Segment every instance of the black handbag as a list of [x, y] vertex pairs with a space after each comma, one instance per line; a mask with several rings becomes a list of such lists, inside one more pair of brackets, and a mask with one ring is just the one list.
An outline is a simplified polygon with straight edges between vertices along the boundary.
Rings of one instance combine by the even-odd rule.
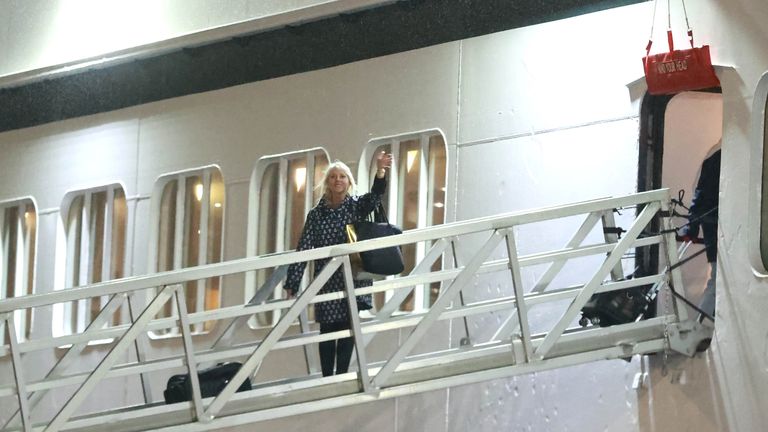
[[[348, 242], [352, 243], [365, 240], [394, 235], [401, 234], [402, 230], [398, 227], [389, 223], [387, 219], [385, 211], [381, 203], [373, 210], [373, 220], [363, 220], [355, 222], [346, 226]], [[404, 272], [404, 266], [402, 254], [399, 246], [392, 246], [359, 253], [363, 270], [369, 273], [383, 275], [394, 275]]]
[[[241, 363], [235, 362], [229, 362], [227, 363], [221, 363], [198, 372], [201, 394], [202, 399], [218, 395], [235, 375], [241, 367]], [[168, 381], [164, 394], [165, 403], [169, 404], [192, 400], [192, 392], [189, 374], [180, 374], [171, 376]], [[239, 392], [251, 390], [251, 380], [247, 378], [236, 391]]]

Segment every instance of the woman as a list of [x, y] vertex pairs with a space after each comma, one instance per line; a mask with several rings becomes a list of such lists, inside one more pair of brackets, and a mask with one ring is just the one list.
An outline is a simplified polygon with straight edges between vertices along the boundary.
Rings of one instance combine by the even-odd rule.
[[[297, 251], [346, 243], [346, 225], [366, 218], [379, 203], [386, 188], [386, 169], [391, 166], [391, 155], [382, 152], [376, 157], [377, 173], [370, 193], [359, 196], [349, 194], [355, 189], [355, 181], [348, 166], [342, 162], [336, 161], [327, 168], [322, 184], [322, 197], [314, 208], [309, 211], [298, 245]], [[323, 376], [334, 375], [334, 361], [336, 374], [347, 373], [354, 344], [351, 336], [343, 339], [319, 342], [319, 351]], [[320, 333], [328, 333], [350, 328], [347, 300], [343, 298], [315, 304], [315, 319], [320, 325]], [[306, 264], [297, 263], [290, 266], [284, 287], [290, 298], [296, 295]], [[320, 294], [345, 290], [343, 269], [339, 268], [322, 288]], [[363, 309], [371, 309], [371, 294], [358, 297], [358, 304]], [[372, 286], [372, 279], [354, 280], [354, 288]], [[315, 261], [315, 276], [323, 269], [329, 259]]]

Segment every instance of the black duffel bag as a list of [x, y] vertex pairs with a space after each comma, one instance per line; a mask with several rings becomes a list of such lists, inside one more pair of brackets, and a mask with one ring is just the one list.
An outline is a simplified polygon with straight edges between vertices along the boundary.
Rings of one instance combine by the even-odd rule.
[[[349, 243], [394, 235], [401, 234], [402, 230], [398, 227], [389, 223], [383, 206], [380, 202], [373, 212], [373, 220], [362, 220], [346, 225], [347, 237]], [[359, 253], [363, 270], [369, 273], [383, 275], [396, 275], [404, 272], [404, 264], [401, 250], [399, 246], [392, 246]]]
[[652, 285], [644, 285], [631, 288], [594, 294], [581, 310], [582, 316], [580, 323], [583, 327], [590, 323], [604, 327], [633, 322], [645, 314], [653, 298], [651, 291]]
[[[226, 363], [221, 363], [198, 372], [201, 394], [203, 398], [215, 396], [219, 394], [239, 370], [242, 365], [238, 362], [230, 362]], [[168, 380], [166, 388], [164, 391], [164, 397], [166, 404], [188, 401], [192, 399], [192, 393], [191, 382], [189, 374], [172, 375]], [[238, 392], [251, 390], [251, 380], [247, 378], [236, 391]]]

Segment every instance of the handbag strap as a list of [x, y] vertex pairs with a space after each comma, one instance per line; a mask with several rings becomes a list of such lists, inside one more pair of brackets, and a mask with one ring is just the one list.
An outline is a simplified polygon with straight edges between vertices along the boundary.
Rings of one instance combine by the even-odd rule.
[[373, 215], [374, 222], [381, 222], [385, 223], [389, 225], [389, 222], [386, 214], [386, 210], [384, 209], [383, 205], [380, 201], [377, 206], [374, 208]]
[[370, 222], [383, 223], [389, 224], [387, 216], [387, 212], [380, 201], [374, 208], [371, 212], [367, 213], [363, 219]]

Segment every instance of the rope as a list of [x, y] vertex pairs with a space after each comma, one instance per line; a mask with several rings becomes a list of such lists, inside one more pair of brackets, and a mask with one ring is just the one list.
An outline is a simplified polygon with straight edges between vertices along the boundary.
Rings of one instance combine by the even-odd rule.
[[[675, 290], [674, 286], [670, 283], [667, 283], [671, 293], [693, 309], [701, 314], [701, 316], [705, 317], [714, 323], [714, 318], [706, 312], [701, 309]], [[707, 248], [704, 248], [694, 254], [680, 261], [676, 264], [666, 269], [665, 273], [668, 274], [673, 270], [692, 260], [699, 255], [705, 252]], [[657, 295], [662, 285], [658, 285], [655, 289], [650, 290], [646, 297], [649, 301]]]
[[670, 212], [672, 216], [687, 218], [688, 222], [678, 227], [674, 227], [670, 229], [660, 231], [659, 234], [664, 234], [672, 232], [676, 232], [680, 229], [686, 226], [690, 225], [690, 223], [699, 221], [714, 211], [718, 210], [718, 205], [712, 208], [700, 215], [694, 218], [690, 218], [690, 214], [686, 215], [681, 214], [676, 211], [677, 206], [682, 207], [690, 212], [690, 208], [685, 206], [684, 202], [685, 192], [683, 188], [678, 191], [678, 199], [671, 199], [673, 206]]
[[[702, 316], [714, 322], [714, 317], [710, 315], [691, 302], [675, 290], [673, 284], [669, 283], [668, 284], [671, 293], [676, 297], [695, 310]], [[700, 255], [706, 252], [707, 248], [705, 247], [702, 249], [671, 266], [666, 269], [665, 273], [670, 274], [672, 270], [676, 269], [689, 262]], [[672, 228], [667, 230], [663, 230], [659, 233], [661, 234], [672, 232], [676, 232], [681, 228], [691, 223], [702, 219], [709, 214], [718, 209], [718, 205], [695, 218], [691, 219], [685, 224], [678, 228]], [[684, 196], [684, 190], [681, 189], [678, 193], [678, 200], [672, 199], [674, 206], [672, 210], [672, 215], [685, 216], [678, 214], [675, 210], [676, 205], [680, 205], [688, 210], [690, 210], [682, 204]]]
[[693, 31], [689, 23], [686, 6], [684, 0], [681, 0], [684, 12], [687, 30], [688, 39], [692, 49], [693, 47], [694, 49]]
[[[671, 232], [676, 232], [680, 229], [691, 224], [692, 222], [696, 222], [701, 220], [712, 212], [717, 210], [719, 206], [716, 206], [711, 209], [694, 218], [690, 219], [684, 224], [676, 228], [675, 227], [665, 230], [659, 231], [659, 234], [663, 234]], [[687, 217], [684, 215], [682, 215], [673, 211], [674, 216]]]
[[680, 261], [674, 265], [670, 267], [667, 271], [668, 272], [672, 271], [674, 269], [679, 267], [705, 252], [706, 252], [706, 248], [702, 248], [702, 249], [698, 251], [692, 255]]
[[671, 201], [677, 206], [679, 205], [680, 206], [687, 210], [691, 210], [684, 204], [685, 190], [681, 188], [678, 192], [678, 198], [676, 199], [673, 198]]
[[649, 41], [653, 39], [653, 33], [654, 29], [655, 19], [657, 8], [658, 1], [656, 0], [654, 0], [653, 15], [652, 19], [651, 32], [649, 37]]
[[691, 29], [688, 18], [685, 2], [685, 0], [681, 0], [684, 12], [686, 22], [687, 30], [689, 30], [690, 32]]
[[669, 288], [673, 295], [681, 300], [696, 311], [700, 313], [704, 317], [705, 317], [714, 323], [714, 317], [710, 315], [692, 303], [687, 299], [676, 291], [672, 284], [668, 284]]

